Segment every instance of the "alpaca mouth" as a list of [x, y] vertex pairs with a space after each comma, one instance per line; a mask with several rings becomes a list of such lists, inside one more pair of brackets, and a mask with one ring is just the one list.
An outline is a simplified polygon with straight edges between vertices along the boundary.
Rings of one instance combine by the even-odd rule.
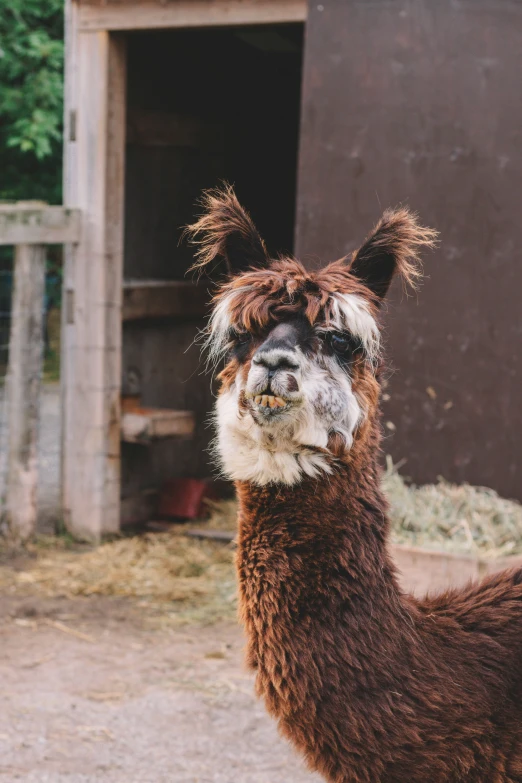
[[254, 410], [257, 410], [264, 414], [270, 414], [284, 411], [290, 406], [290, 402], [279, 395], [273, 394], [269, 386], [267, 389], [258, 394], [247, 393], [246, 397], [249, 398]]
[[258, 406], [265, 408], [269, 407], [271, 409], [279, 408], [283, 408], [287, 407], [287, 401], [282, 398], [282, 397], [265, 393], [254, 396], [254, 403]]

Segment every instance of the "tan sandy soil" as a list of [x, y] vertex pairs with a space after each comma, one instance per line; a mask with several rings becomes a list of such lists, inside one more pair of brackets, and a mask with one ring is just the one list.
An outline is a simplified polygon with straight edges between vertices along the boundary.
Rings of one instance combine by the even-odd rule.
[[245, 672], [242, 657], [243, 639], [239, 627], [232, 623], [204, 626], [171, 627], [129, 599], [98, 597], [70, 599], [4, 596], [0, 598], [0, 780], [10, 783], [193, 783], [302, 783], [320, 780], [306, 771], [287, 744], [278, 737], [275, 727], [254, 697], [252, 676]]

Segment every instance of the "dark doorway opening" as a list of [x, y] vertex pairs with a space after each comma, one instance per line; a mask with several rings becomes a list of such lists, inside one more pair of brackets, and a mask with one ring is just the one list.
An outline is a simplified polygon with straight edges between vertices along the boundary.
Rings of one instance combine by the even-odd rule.
[[[154, 491], [174, 477], [207, 477], [212, 475], [208, 447], [212, 432], [206, 421], [213, 403], [210, 378], [205, 373], [194, 338], [205, 323], [204, 311], [187, 313], [187, 305], [166, 314], [164, 307], [178, 281], [191, 280], [185, 276], [193, 260], [192, 250], [182, 239], [183, 227], [193, 221], [198, 212], [197, 202], [203, 189], [214, 187], [224, 180], [234, 185], [240, 200], [250, 212], [272, 254], [293, 251], [304, 25], [303, 24], [193, 29], [128, 34], [128, 66], [122, 389], [124, 407], [138, 399], [140, 407], [192, 412], [196, 423], [191, 438], [163, 438], [145, 445], [124, 442], [122, 450], [122, 522], [131, 521], [154, 513]], [[140, 318], [126, 312], [125, 300], [130, 287], [139, 301], [148, 303]], [[185, 288], [177, 300], [184, 306], [192, 293]]]
[[209, 29], [192, 29], [140, 33], [129, 36], [128, 63], [128, 132], [125, 273], [127, 277], [182, 278], [191, 260], [189, 249], [179, 244], [181, 227], [194, 219], [196, 202], [203, 188], [213, 187], [223, 179], [233, 184], [241, 201], [247, 206], [272, 252], [293, 250], [303, 37], [303, 24]]

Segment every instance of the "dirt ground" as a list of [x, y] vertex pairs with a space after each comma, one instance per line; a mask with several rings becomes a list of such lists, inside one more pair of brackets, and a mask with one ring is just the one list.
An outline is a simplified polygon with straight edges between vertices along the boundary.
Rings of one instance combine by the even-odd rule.
[[289, 783], [316, 783], [321, 779], [307, 772], [289, 746], [279, 738], [275, 727], [253, 695], [253, 679], [244, 669], [240, 628], [233, 624], [173, 627], [155, 622], [150, 611], [127, 599], [93, 598], [61, 599], [0, 597], [0, 781], [32, 783]]

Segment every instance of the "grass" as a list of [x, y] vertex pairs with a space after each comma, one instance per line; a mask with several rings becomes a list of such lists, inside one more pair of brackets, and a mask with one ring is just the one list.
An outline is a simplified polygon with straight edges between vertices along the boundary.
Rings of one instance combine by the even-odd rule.
[[[184, 525], [174, 525], [171, 531], [117, 539], [93, 548], [75, 546], [66, 538], [41, 537], [29, 547], [30, 560], [18, 571], [7, 565], [0, 567], [0, 591], [38, 593], [45, 596], [109, 595], [138, 599], [148, 607], [152, 601], [162, 605], [170, 618], [177, 622], [202, 622], [233, 618], [235, 614], [235, 582], [232, 546], [217, 542], [191, 539], [184, 536]], [[522, 553], [522, 505], [502, 499], [493, 490], [465, 485], [457, 486], [443, 481], [422, 487], [409, 486], [389, 462], [383, 478], [383, 487], [389, 499], [393, 541], [399, 543], [489, 557]], [[237, 506], [234, 500], [211, 504], [210, 520], [196, 525], [235, 531]]]

